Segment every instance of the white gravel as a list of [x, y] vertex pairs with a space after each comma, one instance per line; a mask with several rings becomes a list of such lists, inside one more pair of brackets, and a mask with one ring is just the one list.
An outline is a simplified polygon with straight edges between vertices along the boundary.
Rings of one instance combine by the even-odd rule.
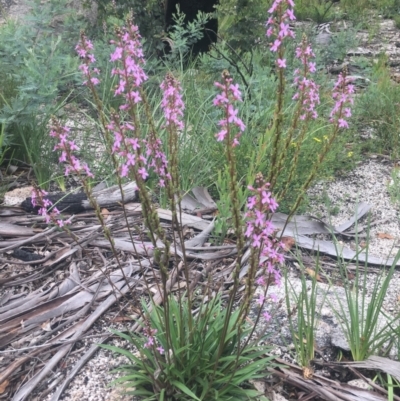
[[[371, 205], [369, 240], [369, 253], [385, 258], [396, 254], [399, 249], [400, 241], [399, 207], [391, 201], [388, 189], [391, 183], [391, 173], [393, 169], [392, 163], [384, 159], [369, 159], [360, 165], [353, 171], [349, 172], [347, 176], [332, 182], [316, 184], [309, 194], [313, 199], [310, 209], [310, 213], [330, 222], [335, 226], [347, 220], [355, 213], [358, 204], [365, 202]], [[368, 219], [364, 218], [363, 223], [368, 224]], [[336, 215], [331, 215], [333, 210]]]

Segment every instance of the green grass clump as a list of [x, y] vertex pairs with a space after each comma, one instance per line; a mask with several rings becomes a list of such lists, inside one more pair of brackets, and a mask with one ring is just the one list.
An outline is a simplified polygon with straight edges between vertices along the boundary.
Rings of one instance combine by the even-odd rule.
[[[123, 348], [107, 345], [99, 345], [116, 353], [127, 357], [130, 363], [114, 370], [124, 374], [111, 384], [123, 384], [128, 395], [147, 396], [146, 400], [172, 399], [183, 401], [196, 400], [249, 400], [261, 395], [261, 400], [266, 400], [259, 392], [244, 384], [246, 380], [264, 377], [264, 368], [273, 366], [272, 357], [266, 355], [270, 350], [270, 346], [261, 346], [245, 345], [239, 354], [238, 348], [248, 341], [247, 337], [252, 331], [252, 327], [244, 323], [239, 329], [236, 321], [239, 315], [238, 311], [232, 313], [227, 331], [224, 335], [224, 324], [226, 309], [222, 304], [220, 294], [208, 303], [202, 302], [197, 316], [192, 317], [192, 311], [184, 298], [177, 300], [170, 295], [168, 314], [164, 308], [154, 305], [151, 312], [144, 301], [142, 305], [149, 322], [154, 330], [155, 344], [160, 352], [156, 359], [153, 349], [145, 345], [148, 339], [145, 335], [127, 334], [115, 331], [113, 333], [132, 344], [140, 351], [140, 357]], [[194, 319], [196, 330], [190, 331], [188, 323], [190, 318]], [[225, 335], [226, 339], [221, 350], [218, 340]], [[153, 382], [157, 383], [159, 394], [155, 394]]]
[[300, 0], [296, 2], [296, 15], [299, 20], [311, 20], [319, 24], [330, 21], [334, 18], [334, 1], [320, 0]]
[[393, 18], [393, 19], [395, 23], [396, 28], [399, 29], [400, 29], [400, 15], [396, 14], [398, 15], [394, 15]]
[[391, 79], [390, 72], [387, 66], [387, 56], [382, 56], [374, 67], [372, 78], [372, 82], [359, 99], [357, 103], [356, 114], [359, 128], [372, 127], [372, 139], [366, 145], [367, 150], [374, 149], [374, 152], [382, 153], [386, 153], [395, 158], [399, 156], [400, 122], [400, 86]]

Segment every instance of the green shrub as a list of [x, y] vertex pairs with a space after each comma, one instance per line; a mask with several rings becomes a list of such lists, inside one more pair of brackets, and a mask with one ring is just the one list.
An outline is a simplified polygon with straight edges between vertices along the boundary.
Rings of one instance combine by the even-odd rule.
[[[66, 103], [79, 98], [82, 86], [78, 79], [78, 58], [75, 53], [75, 46], [79, 39], [79, 31], [88, 27], [88, 22], [73, 9], [67, 0], [52, 0], [43, 4], [39, 1], [33, 2], [30, 14], [23, 17], [22, 23], [10, 20], [0, 27], [0, 47], [2, 88], [0, 94], [0, 121], [5, 122], [5, 135], [15, 158], [31, 165], [40, 184], [47, 186], [54, 170], [57, 160], [54, 155], [52, 142], [48, 138], [48, 123], [51, 116], [59, 113]], [[98, 41], [98, 50], [110, 47]], [[101, 67], [106, 64], [98, 56]], [[109, 57], [109, 52], [103, 52], [104, 57]]]

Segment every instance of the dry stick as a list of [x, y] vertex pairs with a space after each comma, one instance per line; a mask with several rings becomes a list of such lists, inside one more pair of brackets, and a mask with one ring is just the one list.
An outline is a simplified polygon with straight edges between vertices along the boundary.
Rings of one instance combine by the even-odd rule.
[[[40, 347], [32, 352], [25, 356], [17, 360], [15, 360], [2, 371], [0, 373], [0, 384], [2, 383], [19, 367], [28, 360], [33, 358], [41, 352], [43, 351]], [[55, 343], [56, 338], [59, 341], [68, 338], [73, 330], [84, 322], [79, 322], [62, 333], [58, 335], [52, 340]]]
[[[350, 366], [347, 367], [353, 372], [353, 373], [372, 387], [379, 391], [383, 392], [386, 396], [388, 395], [388, 391], [384, 388], [380, 386], [379, 386], [374, 382], [368, 378], [363, 375], [358, 371], [354, 368]], [[400, 397], [393, 394], [393, 400], [400, 401]]]
[[[0, 355], [5, 354], [11, 354], [21, 352], [30, 351], [34, 351], [45, 348], [55, 346], [61, 346], [77, 342], [76, 338], [71, 340], [67, 340], [48, 343], [43, 344], [39, 345], [16, 349], [12, 349], [0, 351]], [[84, 336], [79, 339], [79, 341], [87, 340], [89, 339], [103, 337], [107, 334], [102, 333], [104, 334], [96, 334]], [[26, 355], [29, 356], [31, 355]]]
[[[53, 232], [57, 229], [57, 227], [53, 227], [49, 229], [48, 229], [29, 238], [19, 241], [16, 243], [7, 247], [0, 249], [1, 252], [4, 252], [12, 250], [28, 243], [30, 243], [35, 240], [47, 235]], [[42, 262], [44, 260], [42, 260], [38, 262]], [[34, 264], [31, 261], [30, 264]]]
[[[94, 295], [89, 303], [76, 314], [71, 316], [61, 323], [54, 329], [43, 336], [42, 339], [43, 340], [47, 338], [53, 334], [60, 331], [62, 328], [71, 323], [86, 315], [86, 314], [92, 307], [95, 301], [96, 300], [103, 282], [103, 279], [101, 279]], [[86, 290], [90, 292], [92, 291], [88, 290]]]

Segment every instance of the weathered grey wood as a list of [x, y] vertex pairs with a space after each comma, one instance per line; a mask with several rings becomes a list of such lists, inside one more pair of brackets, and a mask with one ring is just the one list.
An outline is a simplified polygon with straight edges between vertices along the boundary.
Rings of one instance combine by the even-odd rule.
[[[138, 199], [137, 188], [136, 183], [130, 182], [122, 186], [124, 200], [122, 197], [119, 186], [117, 185], [98, 191], [93, 191], [93, 196], [97, 203], [101, 208], [114, 207], [123, 202], [125, 203], [134, 201]], [[46, 195], [45, 198], [50, 200], [57, 209], [63, 212], [74, 213], [78, 213], [87, 210], [93, 209], [85, 193], [83, 191], [78, 193], [59, 193]], [[20, 206], [27, 212], [34, 212], [39, 210], [39, 207], [33, 207], [31, 197], [24, 199]]]

